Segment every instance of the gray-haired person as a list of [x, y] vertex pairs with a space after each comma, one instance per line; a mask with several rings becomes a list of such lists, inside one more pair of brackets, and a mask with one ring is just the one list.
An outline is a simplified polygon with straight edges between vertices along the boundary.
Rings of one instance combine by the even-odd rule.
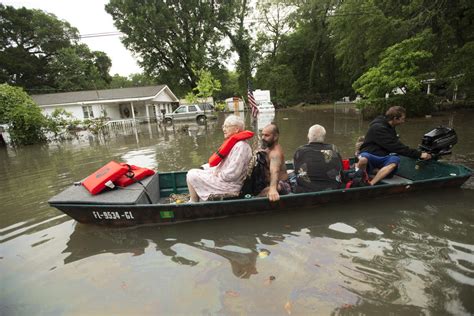
[[[246, 176], [248, 165], [252, 156], [252, 151], [250, 145], [245, 141], [237, 141], [229, 153], [217, 166], [211, 167], [206, 163], [204, 170], [198, 169], [192, 169], [188, 171], [186, 179], [190, 195], [190, 203], [208, 200], [211, 195], [228, 194], [239, 194]], [[225, 140], [238, 133], [243, 132], [244, 128], [244, 121], [239, 117], [231, 114], [224, 122], [222, 127]]]
[[341, 188], [342, 184], [342, 179], [341, 179], [343, 167], [342, 163], [342, 159], [335, 145], [325, 143], [326, 129], [322, 126], [317, 124], [310, 127], [308, 133], [308, 144], [299, 147], [294, 154], [294, 165], [296, 176], [296, 186], [295, 191], [296, 193], [320, 191], [324, 190], [337, 189]]

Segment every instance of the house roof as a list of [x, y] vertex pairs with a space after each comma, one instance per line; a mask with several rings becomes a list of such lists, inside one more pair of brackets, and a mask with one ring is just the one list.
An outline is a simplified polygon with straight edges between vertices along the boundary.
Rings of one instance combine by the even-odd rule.
[[125, 99], [130, 100], [142, 98], [153, 98], [162, 91], [165, 87], [174, 99], [178, 100], [168, 87], [165, 85], [157, 85], [155, 86], [138, 87], [98, 90], [94, 90], [58, 93], [35, 95], [31, 95], [34, 101], [40, 106], [63, 104], [70, 104], [86, 102], [112, 102], [115, 100], [121, 100]]

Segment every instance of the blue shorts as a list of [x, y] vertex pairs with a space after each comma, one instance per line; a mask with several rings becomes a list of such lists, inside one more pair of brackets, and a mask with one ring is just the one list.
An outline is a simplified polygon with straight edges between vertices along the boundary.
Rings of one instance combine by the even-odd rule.
[[360, 153], [359, 157], [364, 157], [368, 159], [367, 173], [368, 171], [369, 175], [375, 169], [380, 169], [390, 164], [396, 164], [397, 166], [389, 175], [389, 176], [393, 176], [393, 175], [397, 170], [400, 163], [400, 159], [398, 155], [394, 154], [392, 155], [382, 156], [378, 156], [371, 154], [367, 152], [363, 152], [361, 153]]

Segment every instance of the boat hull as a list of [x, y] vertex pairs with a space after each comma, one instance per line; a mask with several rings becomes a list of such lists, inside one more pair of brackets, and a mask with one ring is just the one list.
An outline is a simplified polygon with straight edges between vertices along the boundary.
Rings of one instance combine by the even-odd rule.
[[[445, 188], [460, 187], [471, 175], [471, 170], [463, 166], [445, 164], [437, 162], [433, 162], [421, 168], [425, 174], [420, 173], [412, 175], [413, 180], [407, 180], [396, 183], [383, 183], [379, 185], [347, 189], [332, 190], [281, 196], [280, 200], [276, 202], [270, 202], [267, 198], [259, 197], [219, 201], [211, 201], [189, 204], [148, 204], [126, 205], [49, 203], [79, 222], [84, 223], [111, 226], [130, 226], [148, 224], [167, 224], [240, 215], [244, 215], [276, 211], [280, 210], [319, 206], [329, 203], [340, 203], [342, 208], [346, 207], [348, 201], [363, 200], [378, 197]], [[168, 173], [175, 177], [172, 183], [160, 180], [160, 194], [165, 196], [171, 193], [184, 193], [183, 173]], [[407, 171], [412, 172], [416, 167], [414, 161], [405, 161], [405, 168], [400, 168], [399, 173], [406, 176]], [[425, 175], [444, 169], [443, 174], [436, 176], [429, 177]]]

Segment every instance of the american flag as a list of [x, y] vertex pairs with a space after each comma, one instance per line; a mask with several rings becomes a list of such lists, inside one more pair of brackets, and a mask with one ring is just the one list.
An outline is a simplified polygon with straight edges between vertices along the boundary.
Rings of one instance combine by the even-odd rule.
[[253, 95], [253, 91], [252, 86], [250, 82], [248, 82], [248, 102], [252, 112], [252, 115], [254, 118], [258, 116], [259, 110], [256, 103], [255, 99]]

